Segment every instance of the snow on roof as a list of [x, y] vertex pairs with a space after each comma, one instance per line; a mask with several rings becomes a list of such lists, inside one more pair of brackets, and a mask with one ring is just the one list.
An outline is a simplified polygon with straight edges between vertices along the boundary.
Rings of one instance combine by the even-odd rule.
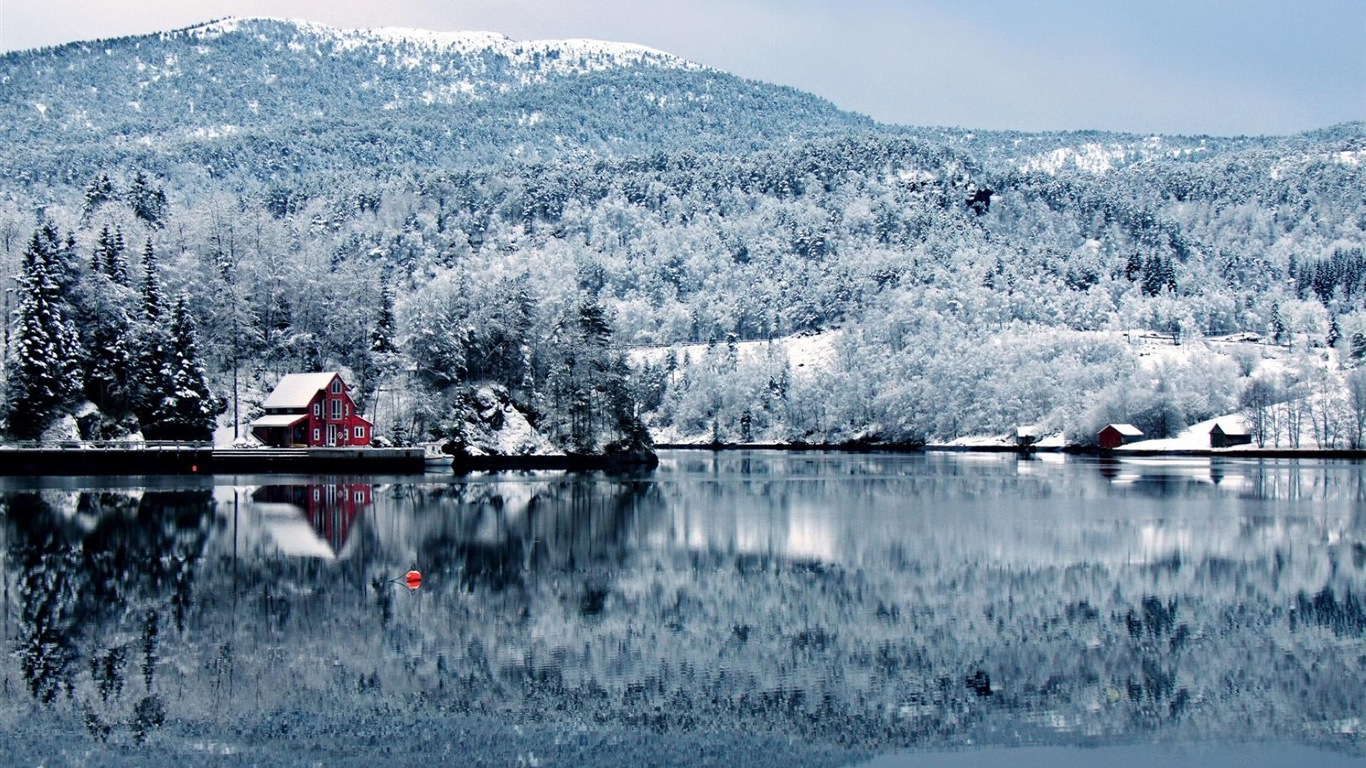
[[252, 422], [250, 426], [254, 428], [259, 427], [289, 427], [307, 418], [307, 414], [273, 414], [260, 417]]
[[336, 371], [323, 373], [289, 374], [283, 376], [270, 395], [262, 405], [263, 408], [306, 408], [318, 392], [328, 387], [332, 380], [339, 375]]
[[1107, 428], [1112, 428], [1119, 432], [1120, 434], [1128, 436], [1140, 436], [1144, 434], [1141, 430], [1130, 424], [1124, 423], [1112, 424], [1107, 425]]
[[1213, 432], [1214, 428], [1218, 428], [1226, 435], [1247, 435], [1251, 433], [1250, 425], [1248, 425], [1246, 418], [1239, 415], [1234, 415], [1213, 420], [1213, 424], [1209, 428], [1208, 432]]

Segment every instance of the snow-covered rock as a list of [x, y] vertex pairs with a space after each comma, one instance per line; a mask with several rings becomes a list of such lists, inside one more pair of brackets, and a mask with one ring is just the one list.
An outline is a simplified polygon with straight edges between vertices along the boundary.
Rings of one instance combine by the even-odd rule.
[[512, 400], [505, 388], [487, 385], [471, 391], [457, 407], [462, 417], [455, 435], [445, 443], [445, 452], [458, 456], [478, 457], [487, 456], [563, 456], [564, 452], [558, 449], [542, 434], [534, 428]]

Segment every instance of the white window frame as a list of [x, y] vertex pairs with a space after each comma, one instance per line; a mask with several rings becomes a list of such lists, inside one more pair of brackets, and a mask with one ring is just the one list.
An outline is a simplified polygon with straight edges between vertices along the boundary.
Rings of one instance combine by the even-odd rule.
[[355, 439], [364, 439], [365, 435], [365, 428], [360, 425], [356, 425], [353, 431], [353, 435]]
[[321, 432], [319, 428], [315, 427], [313, 430], [313, 443], [318, 443], [321, 439]]
[[341, 399], [331, 399], [331, 419], [338, 420], [342, 418], [342, 403]]
[[318, 401], [314, 403], [313, 410], [313, 416], [316, 418], [322, 418], [322, 401]]
[[334, 378], [331, 385], [331, 392], [334, 394], [340, 394], [342, 391], [342, 381], [338, 378]]

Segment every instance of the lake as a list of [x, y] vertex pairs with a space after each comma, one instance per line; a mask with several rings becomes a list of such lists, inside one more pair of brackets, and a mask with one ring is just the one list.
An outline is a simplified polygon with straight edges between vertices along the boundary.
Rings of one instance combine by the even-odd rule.
[[368, 765], [396, 759], [467, 765], [954, 765], [995, 762], [1143, 764], [1175, 750], [1195, 764], [1362, 763], [1366, 668], [1366, 466], [1359, 462], [1220, 458], [1104, 460], [1093, 457], [749, 451], [664, 451], [657, 472], [627, 475], [553, 472], [399, 477], [0, 478], [5, 587], [1, 752], [17, 765]]

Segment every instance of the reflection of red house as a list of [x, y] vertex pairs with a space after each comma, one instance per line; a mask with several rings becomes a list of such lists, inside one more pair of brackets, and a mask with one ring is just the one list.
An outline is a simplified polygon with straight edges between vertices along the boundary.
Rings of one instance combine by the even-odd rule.
[[1099, 447], [1103, 449], [1113, 449], [1138, 440], [1143, 437], [1143, 432], [1130, 424], [1110, 424], [1100, 431], [1098, 438]]
[[259, 504], [286, 504], [299, 508], [311, 527], [329, 546], [333, 555], [341, 555], [349, 537], [352, 527], [372, 501], [372, 488], [369, 484], [351, 483], [263, 486], [252, 494], [252, 501]]
[[283, 377], [263, 404], [265, 414], [251, 423], [252, 434], [267, 445], [278, 447], [344, 447], [369, 446], [372, 435], [372, 424], [360, 416], [347, 386], [337, 372], [304, 374], [290, 374]]

